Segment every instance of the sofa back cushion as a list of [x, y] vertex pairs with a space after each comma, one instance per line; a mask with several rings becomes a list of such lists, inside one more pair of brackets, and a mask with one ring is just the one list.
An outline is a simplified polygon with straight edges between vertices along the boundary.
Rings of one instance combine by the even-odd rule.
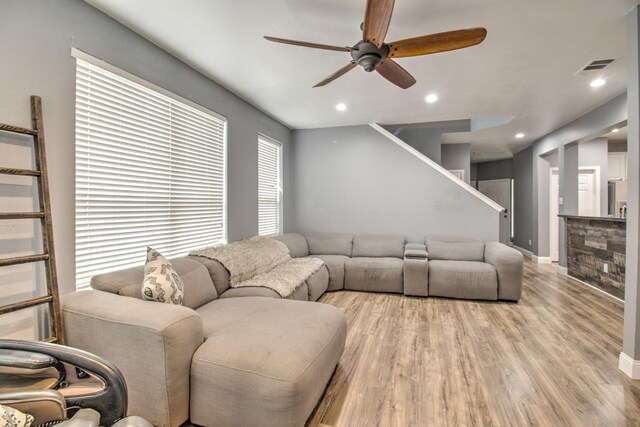
[[469, 261], [484, 261], [484, 241], [479, 239], [471, 238], [436, 236], [428, 236], [425, 240], [429, 260], [446, 260]]
[[337, 255], [352, 256], [352, 247], [354, 236], [353, 234], [331, 233], [326, 233], [313, 232], [304, 234], [308, 244], [309, 255]]
[[[217, 293], [206, 267], [188, 257], [171, 259], [170, 261], [184, 285], [184, 306], [195, 309], [217, 298]], [[142, 299], [141, 291], [144, 278], [144, 265], [138, 266], [93, 276], [91, 280], [91, 288], [130, 297]]]
[[309, 249], [307, 241], [303, 235], [296, 233], [286, 233], [273, 238], [282, 242], [289, 248], [290, 254], [292, 258], [298, 258], [305, 257], [309, 255]]
[[405, 238], [403, 235], [395, 234], [356, 234], [353, 241], [352, 257], [392, 257], [403, 258], [404, 254]]
[[189, 258], [205, 266], [209, 273], [210, 278], [213, 282], [218, 296], [222, 295], [226, 291], [230, 288], [230, 273], [219, 261], [199, 256], [189, 256]]

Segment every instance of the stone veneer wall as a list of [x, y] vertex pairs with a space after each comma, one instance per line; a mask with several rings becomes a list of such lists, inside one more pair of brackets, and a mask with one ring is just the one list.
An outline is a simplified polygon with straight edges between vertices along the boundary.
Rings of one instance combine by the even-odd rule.
[[[572, 218], [567, 219], [567, 260], [568, 274], [619, 298], [624, 300], [625, 273], [626, 231], [626, 222], [622, 220], [602, 220], [582, 218]], [[606, 262], [609, 270], [606, 274], [603, 267]]]

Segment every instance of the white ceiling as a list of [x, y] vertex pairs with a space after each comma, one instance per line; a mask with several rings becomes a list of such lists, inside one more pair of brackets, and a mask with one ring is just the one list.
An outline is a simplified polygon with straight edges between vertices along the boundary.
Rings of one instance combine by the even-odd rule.
[[[266, 35], [342, 46], [355, 44], [361, 37], [360, 25], [367, 0], [85, 0], [293, 129], [376, 123], [382, 124], [427, 122], [514, 115], [510, 124], [474, 132], [445, 135], [446, 143], [472, 143], [473, 161], [506, 158], [553, 130], [624, 92], [626, 88], [626, 14], [638, 0], [397, 0], [386, 41], [463, 28], [482, 26], [488, 29], [488, 36], [481, 45], [462, 50], [398, 60], [419, 82], [407, 90], [399, 89], [378, 75], [357, 68], [325, 87], [312, 89], [313, 85], [349, 62], [349, 53], [309, 49], [267, 42], [261, 36]], [[576, 75], [577, 71], [593, 59], [619, 59], [602, 72], [592, 75]], [[594, 77], [603, 77], [608, 81], [604, 87], [593, 89], [588, 84]], [[432, 91], [441, 97], [437, 104], [426, 104], [423, 97]], [[340, 114], [333, 107], [340, 102], [347, 103], [348, 110]], [[527, 134], [523, 140], [515, 140], [514, 135], [519, 132]]]

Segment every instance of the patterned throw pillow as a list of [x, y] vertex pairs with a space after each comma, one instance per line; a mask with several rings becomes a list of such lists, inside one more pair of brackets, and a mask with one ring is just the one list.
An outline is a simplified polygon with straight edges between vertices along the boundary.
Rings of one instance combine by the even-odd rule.
[[17, 410], [7, 406], [0, 405], [0, 427], [30, 427], [35, 419], [31, 415], [25, 414]]
[[147, 248], [147, 259], [144, 270], [144, 279], [142, 289], [142, 299], [177, 305], [183, 305], [184, 295], [184, 285], [171, 263], [157, 251], [151, 248]]

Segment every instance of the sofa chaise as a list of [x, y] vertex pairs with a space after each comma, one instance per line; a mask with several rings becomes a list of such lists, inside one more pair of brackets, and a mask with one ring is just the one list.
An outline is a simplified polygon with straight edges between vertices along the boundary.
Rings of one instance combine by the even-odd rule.
[[286, 298], [265, 287], [230, 287], [230, 273], [217, 261], [199, 256], [188, 256], [170, 260], [184, 284], [184, 306], [178, 306], [141, 300], [142, 266], [94, 276], [90, 284], [94, 290], [74, 292], [63, 297], [62, 306], [66, 337], [69, 345], [92, 352], [115, 363], [124, 374], [129, 392], [129, 411], [143, 416], [157, 426], [178, 426], [188, 420], [198, 425], [243, 426], [302, 426], [314, 409], [331, 377], [344, 348], [347, 326], [343, 312], [332, 306], [314, 303], [327, 291], [345, 290], [402, 293], [409, 295], [518, 301], [522, 286], [522, 254], [504, 245], [469, 239], [426, 238], [425, 244], [406, 243], [403, 235], [383, 235], [312, 233], [289, 233], [276, 238], [288, 247], [291, 257], [316, 257], [325, 264]]

